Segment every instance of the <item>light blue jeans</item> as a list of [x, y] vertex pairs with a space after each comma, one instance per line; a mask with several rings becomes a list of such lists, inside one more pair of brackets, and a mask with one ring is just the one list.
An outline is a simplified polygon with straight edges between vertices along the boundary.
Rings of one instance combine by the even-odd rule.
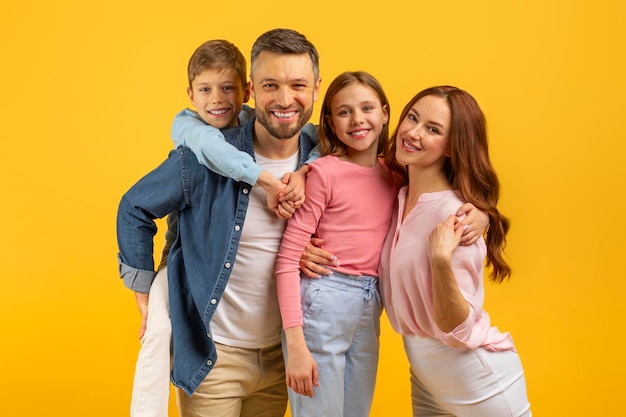
[[301, 396], [288, 389], [292, 417], [365, 417], [369, 415], [373, 397], [379, 356], [380, 318], [382, 307], [377, 278], [368, 276], [354, 276], [342, 274], [335, 271], [332, 276], [326, 276], [319, 279], [310, 279], [303, 276], [301, 282], [303, 317], [303, 329], [307, 345], [318, 365], [319, 379], [319, 386], [314, 388], [314, 397]]

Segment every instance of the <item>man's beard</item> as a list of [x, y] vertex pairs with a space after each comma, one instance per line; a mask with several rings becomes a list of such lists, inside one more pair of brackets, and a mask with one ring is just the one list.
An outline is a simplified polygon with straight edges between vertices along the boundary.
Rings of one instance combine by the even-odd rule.
[[[269, 134], [278, 139], [289, 139], [299, 133], [304, 125], [308, 122], [311, 117], [313, 109], [312, 106], [307, 109], [303, 109], [298, 112], [298, 119], [296, 125], [293, 127], [286, 125], [288, 124], [277, 123], [277, 125], [273, 125], [270, 121], [271, 115], [271, 111], [260, 111], [257, 106], [256, 117], [259, 122], [269, 133]], [[282, 111], [280, 110], [274, 109], [274, 111]]]

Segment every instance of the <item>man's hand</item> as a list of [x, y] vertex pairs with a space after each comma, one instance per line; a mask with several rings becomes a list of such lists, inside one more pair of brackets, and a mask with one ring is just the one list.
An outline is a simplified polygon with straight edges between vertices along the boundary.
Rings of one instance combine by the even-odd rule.
[[326, 251], [321, 248], [324, 242], [324, 239], [312, 237], [310, 242], [306, 247], [301, 256], [300, 263], [299, 263], [301, 272], [310, 278], [319, 278], [323, 275], [331, 275], [333, 272], [323, 265], [334, 266], [338, 266], [341, 264], [332, 253]]
[[143, 293], [135, 292], [136, 301], [141, 315], [141, 324], [139, 332], [139, 339], [141, 340], [143, 337], [147, 327], [148, 310], [149, 294], [147, 293]]

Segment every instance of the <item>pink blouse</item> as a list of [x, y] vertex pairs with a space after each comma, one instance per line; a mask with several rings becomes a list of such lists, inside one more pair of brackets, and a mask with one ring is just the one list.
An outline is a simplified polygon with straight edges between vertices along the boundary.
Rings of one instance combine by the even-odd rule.
[[416, 205], [402, 221], [402, 215], [406, 200], [406, 186], [400, 190], [398, 197], [398, 208], [393, 217], [391, 226], [383, 247], [379, 271], [381, 292], [387, 314], [394, 329], [401, 334], [435, 338], [452, 347], [473, 349], [479, 347], [492, 351], [515, 350], [512, 338], [509, 333], [500, 333], [497, 328], [490, 325], [490, 317], [483, 308], [484, 300], [484, 284], [483, 280], [486, 246], [482, 237], [472, 246], [457, 246], [452, 259], [454, 271], [460, 289], [469, 306], [469, 314], [465, 321], [452, 331], [448, 333], [441, 331], [437, 326], [434, 319], [431, 275], [428, 253], [429, 235], [436, 225], [455, 213], [463, 203], [454, 191], [445, 191], [422, 194]]

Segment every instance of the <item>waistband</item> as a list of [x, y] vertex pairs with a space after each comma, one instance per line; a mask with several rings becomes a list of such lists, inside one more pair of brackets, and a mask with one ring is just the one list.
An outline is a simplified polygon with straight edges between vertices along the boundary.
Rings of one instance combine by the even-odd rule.
[[319, 278], [309, 278], [303, 275], [301, 277], [302, 280], [308, 280], [319, 283], [321, 285], [329, 287], [346, 289], [348, 288], [361, 289], [365, 288], [377, 291], [378, 281], [378, 277], [363, 275], [355, 275], [347, 274], [334, 270], [333, 269], [333, 274], [329, 276], [323, 276]]

